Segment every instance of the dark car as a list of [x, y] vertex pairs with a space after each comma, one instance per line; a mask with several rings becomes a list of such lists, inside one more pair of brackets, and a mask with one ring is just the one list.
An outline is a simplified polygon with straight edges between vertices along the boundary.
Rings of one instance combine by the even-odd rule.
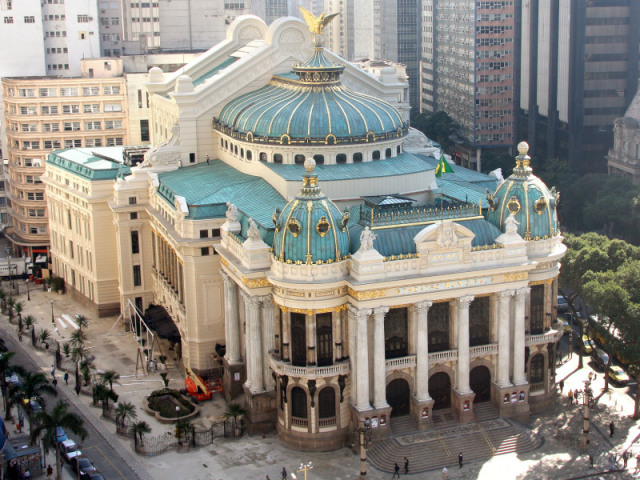
[[609, 362], [609, 356], [606, 352], [599, 348], [596, 348], [592, 354], [592, 358], [594, 362], [600, 369], [604, 370]]
[[569, 306], [565, 297], [561, 295], [557, 295], [557, 310], [559, 313], [568, 311], [569, 310]]
[[89, 480], [105, 480], [102, 474], [96, 471], [94, 472], [89, 472], [85, 478]]
[[74, 473], [80, 472], [80, 479], [86, 479], [90, 478], [89, 474], [96, 472], [96, 469], [88, 458], [81, 456], [71, 458], [70, 465]]

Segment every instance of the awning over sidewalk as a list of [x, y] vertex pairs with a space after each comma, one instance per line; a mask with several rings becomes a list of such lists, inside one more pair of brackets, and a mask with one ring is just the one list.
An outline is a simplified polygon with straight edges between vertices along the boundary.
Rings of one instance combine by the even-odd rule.
[[166, 310], [161, 306], [152, 305], [145, 311], [144, 320], [148, 327], [156, 333], [159, 337], [176, 343], [181, 341], [181, 337], [177, 327]]

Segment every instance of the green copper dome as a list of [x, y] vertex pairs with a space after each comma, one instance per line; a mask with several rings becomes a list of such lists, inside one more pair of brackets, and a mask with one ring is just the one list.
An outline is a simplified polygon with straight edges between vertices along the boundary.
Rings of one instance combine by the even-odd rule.
[[529, 165], [531, 159], [527, 154], [529, 147], [526, 142], [521, 142], [518, 146], [519, 154], [516, 158], [516, 165], [511, 176], [501, 183], [493, 195], [488, 192], [489, 209], [487, 215], [487, 220], [504, 232], [504, 221], [513, 213], [518, 224], [518, 234], [526, 240], [536, 240], [549, 238], [558, 234], [558, 225], [556, 208], [559, 196], [554, 187], [550, 190], [539, 178], [532, 174], [532, 170]]
[[308, 158], [305, 162], [306, 173], [303, 178], [303, 186], [299, 194], [285, 206], [281, 212], [277, 208], [274, 214], [273, 219], [275, 226], [273, 253], [276, 260], [282, 262], [300, 264], [316, 264], [331, 263], [345, 259], [349, 256], [348, 212], [342, 213], [333, 202], [321, 193], [317, 180], [317, 175], [314, 171], [315, 163], [314, 159]]
[[316, 39], [317, 43], [312, 56], [305, 64], [293, 66], [294, 74], [275, 75], [268, 84], [260, 89], [240, 96], [224, 106], [214, 126], [218, 130], [246, 141], [283, 144], [326, 144], [367, 142], [405, 136], [408, 129], [399, 111], [389, 103], [374, 97], [350, 90], [341, 84], [340, 75], [346, 66], [332, 63], [326, 56], [320, 40]]

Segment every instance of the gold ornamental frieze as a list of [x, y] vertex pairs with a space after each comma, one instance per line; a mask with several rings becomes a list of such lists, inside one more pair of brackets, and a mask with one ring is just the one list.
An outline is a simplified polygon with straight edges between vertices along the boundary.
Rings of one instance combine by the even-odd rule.
[[515, 272], [517, 273], [504, 274], [504, 281], [507, 282], [513, 282], [518, 281], [525, 280], [528, 278], [528, 274], [525, 272]]
[[363, 291], [356, 291], [349, 287], [348, 291], [349, 295], [357, 300], [368, 300], [380, 298], [384, 298], [386, 295], [386, 291], [383, 289]]
[[266, 278], [261, 278], [257, 279], [249, 278], [242, 276], [242, 282], [249, 288], [261, 288], [270, 286], [270, 281]]

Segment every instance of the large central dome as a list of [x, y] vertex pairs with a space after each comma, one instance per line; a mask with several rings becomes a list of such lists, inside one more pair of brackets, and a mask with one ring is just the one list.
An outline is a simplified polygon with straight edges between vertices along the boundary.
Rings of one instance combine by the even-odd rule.
[[293, 73], [274, 76], [266, 86], [232, 100], [221, 111], [215, 127], [247, 140], [283, 144], [317, 143], [321, 142], [327, 144], [367, 142], [406, 135], [407, 127], [400, 112], [390, 104], [377, 98], [351, 90], [341, 84], [340, 75], [344, 69], [344, 65], [331, 63], [325, 56], [321, 41], [317, 36], [314, 54], [305, 64], [293, 66]]

